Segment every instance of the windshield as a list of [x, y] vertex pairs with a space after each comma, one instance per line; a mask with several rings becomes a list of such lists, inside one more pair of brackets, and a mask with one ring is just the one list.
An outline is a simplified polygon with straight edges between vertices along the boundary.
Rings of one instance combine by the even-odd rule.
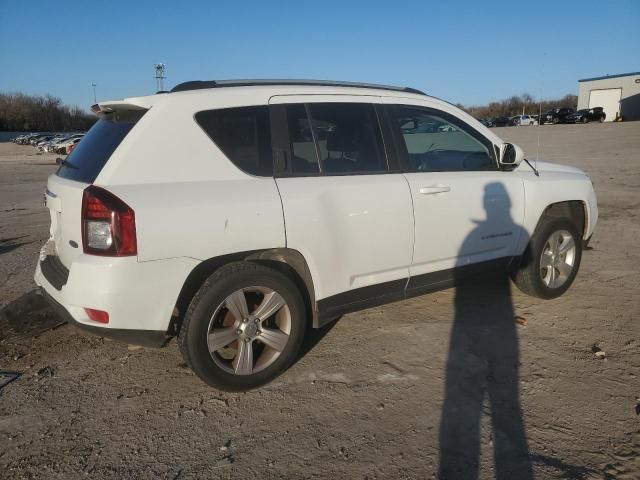
[[92, 184], [110, 157], [138, 120], [143, 116], [146, 111], [129, 111], [117, 112], [106, 115], [95, 124], [84, 137], [77, 138], [77, 145], [57, 171], [57, 175], [63, 178]]

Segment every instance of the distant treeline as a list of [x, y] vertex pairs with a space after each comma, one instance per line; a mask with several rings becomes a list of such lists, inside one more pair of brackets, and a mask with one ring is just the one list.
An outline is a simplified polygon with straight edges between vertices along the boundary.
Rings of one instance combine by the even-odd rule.
[[35, 96], [18, 93], [0, 93], [0, 131], [84, 131], [90, 128], [97, 119], [95, 115], [88, 113], [77, 106], [71, 107], [63, 104], [61, 99], [50, 95], [40, 96]]
[[576, 95], [568, 94], [559, 99], [551, 100], [536, 100], [529, 94], [525, 93], [520, 96], [513, 96], [507, 99], [500, 101], [492, 102], [484, 106], [473, 106], [467, 107], [460, 105], [456, 105], [461, 108], [476, 118], [492, 118], [505, 116], [509, 117], [523, 114], [523, 106], [524, 108], [524, 114], [533, 115], [539, 114], [540, 110], [544, 113], [553, 108], [570, 107], [576, 109], [578, 97]]

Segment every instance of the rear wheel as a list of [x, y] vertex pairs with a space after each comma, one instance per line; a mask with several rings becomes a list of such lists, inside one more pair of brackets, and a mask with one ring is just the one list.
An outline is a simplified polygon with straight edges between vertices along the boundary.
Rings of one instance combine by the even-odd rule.
[[531, 239], [528, 247], [517, 270], [512, 275], [514, 282], [523, 292], [536, 297], [547, 299], [559, 297], [570, 287], [574, 280], [579, 268], [582, 252], [582, 245], [581, 238], [573, 222], [568, 219], [548, 217], [539, 225]]
[[300, 293], [292, 281], [276, 270], [249, 262], [239, 262], [225, 266], [209, 277], [191, 302], [179, 334], [178, 342], [185, 360], [199, 377], [208, 384], [220, 389], [230, 391], [244, 391], [264, 385], [284, 372], [291, 364], [299, 352], [306, 330], [306, 309]]
[[602, 123], [605, 121], [605, 117], [603, 116], [602, 115], [599, 119], [599, 122]]

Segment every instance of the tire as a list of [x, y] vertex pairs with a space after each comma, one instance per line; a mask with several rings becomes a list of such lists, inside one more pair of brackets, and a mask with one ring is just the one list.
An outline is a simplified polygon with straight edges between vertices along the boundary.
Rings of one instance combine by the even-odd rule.
[[588, 117], [586, 116], [582, 118], [582, 123], [585, 124], [589, 122]]
[[[582, 252], [582, 240], [574, 223], [567, 218], [547, 217], [542, 219], [532, 237], [520, 263], [512, 274], [513, 281], [522, 292], [532, 296], [544, 299], [551, 299], [559, 297], [566, 292], [573, 282], [576, 276], [580, 265]], [[559, 236], [562, 240], [555, 251], [555, 255], [552, 255], [552, 241]], [[564, 258], [561, 253], [563, 244], [565, 249]], [[545, 264], [552, 265], [545, 268]]]
[[558, 118], [554, 118], [553, 117], [552, 122], [554, 125], [559, 123], [559, 119]]
[[605, 121], [605, 117], [603, 116], [602, 115], [599, 119], [599, 122], [602, 123]]
[[[298, 355], [304, 339], [307, 323], [306, 307], [300, 292], [291, 280], [276, 270], [251, 262], [235, 262], [222, 267], [211, 275], [200, 288], [190, 303], [178, 336], [178, 344], [185, 361], [204, 382], [218, 389], [228, 391], [246, 391], [266, 384], [287, 370]], [[244, 308], [240, 307], [244, 298]], [[248, 321], [240, 321], [242, 316]], [[274, 310], [281, 303], [285, 304]]]

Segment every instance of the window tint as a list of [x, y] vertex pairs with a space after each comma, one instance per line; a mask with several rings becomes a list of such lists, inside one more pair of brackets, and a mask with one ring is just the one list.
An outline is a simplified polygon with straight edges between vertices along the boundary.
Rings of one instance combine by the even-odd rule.
[[231, 161], [240, 169], [249, 174], [261, 176], [273, 176], [273, 169], [269, 112], [267, 106], [258, 106], [202, 111], [195, 115], [196, 121], [207, 134]]
[[386, 171], [386, 162], [381, 134], [373, 105], [369, 104], [323, 103], [325, 104], [308, 104], [321, 164], [322, 174], [340, 174], [378, 172]]
[[393, 109], [392, 120], [400, 131], [407, 153], [408, 170], [432, 172], [437, 171], [454, 171], [491, 170], [495, 169], [495, 164], [490, 153], [489, 147], [466, 131], [469, 126], [463, 127], [462, 122], [452, 122], [446, 114], [420, 108], [403, 106], [398, 106]]
[[106, 115], [97, 122], [81, 140], [57, 171], [59, 177], [86, 183], [93, 183], [112, 154], [136, 123], [146, 112], [137, 110], [113, 113]]
[[287, 105], [287, 120], [288, 124], [290, 148], [292, 159], [292, 172], [295, 174], [315, 174], [319, 173], [319, 169], [318, 160], [310, 124], [304, 104]]

